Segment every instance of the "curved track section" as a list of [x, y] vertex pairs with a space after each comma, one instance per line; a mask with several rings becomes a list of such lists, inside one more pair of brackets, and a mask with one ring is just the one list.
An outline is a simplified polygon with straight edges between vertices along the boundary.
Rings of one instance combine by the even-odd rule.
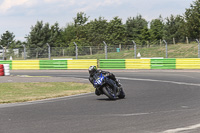
[[[47, 133], [125, 133], [200, 133], [200, 75], [199, 71], [186, 71], [188, 72], [180, 71], [150, 71], [152, 70], [144, 71], [140, 70], [132, 71], [119, 71], [115, 70], [113, 72], [121, 81], [126, 93], [126, 99], [111, 101], [105, 96], [100, 96], [98, 97], [93, 94], [88, 94], [41, 101], [17, 104], [0, 105], [0, 133], [34, 133], [38, 132]], [[29, 71], [13, 71], [13, 75], [47, 76], [58, 77], [72, 77], [86, 80], [89, 74], [85, 71], [75, 72], [77, 71], [37, 71], [33, 72]]]

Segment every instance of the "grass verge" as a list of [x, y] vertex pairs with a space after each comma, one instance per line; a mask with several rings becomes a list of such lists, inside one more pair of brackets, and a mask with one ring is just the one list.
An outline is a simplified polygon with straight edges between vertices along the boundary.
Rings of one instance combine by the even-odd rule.
[[80, 83], [66, 82], [38, 82], [36, 83], [1, 83], [0, 86], [0, 104], [5, 103], [9, 103], [22, 102], [38, 100], [44, 99], [51, 98], [66, 96], [74, 95], [84, 93], [94, 92], [94, 88], [89, 84]]
[[[190, 44], [178, 44], [172, 45], [174, 44], [168, 45], [168, 58], [198, 58], [198, 44], [194, 43]], [[160, 57], [166, 58], [166, 49], [165, 45], [159, 46], [161, 45], [153, 45], [149, 47], [145, 47], [137, 46], [137, 54], [140, 53], [142, 58]], [[107, 58], [110, 59], [134, 59], [134, 49], [131, 49], [127, 50], [123, 49], [119, 52], [110, 52], [107, 54]], [[92, 55], [78, 56], [78, 59], [105, 59], [105, 53], [101, 54], [96, 54]], [[69, 58], [75, 58], [74, 56], [72, 57], [66, 57]]]

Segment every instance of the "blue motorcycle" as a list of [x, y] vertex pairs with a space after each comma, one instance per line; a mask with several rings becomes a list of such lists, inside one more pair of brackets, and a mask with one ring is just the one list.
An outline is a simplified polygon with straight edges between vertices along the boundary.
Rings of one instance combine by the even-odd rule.
[[125, 94], [122, 87], [121, 86], [117, 86], [115, 82], [116, 81], [114, 81], [111, 79], [110, 79], [102, 74], [103, 73], [97, 73], [99, 74], [95, 74], [94, 77], [95, 78], [94, 83], [95, 88], [96, 88], [102, 93], [100, 94], [105, 94], [108, 98], [112, 100], [116, 100], [117, 98], [121, 99], [125, 98]]

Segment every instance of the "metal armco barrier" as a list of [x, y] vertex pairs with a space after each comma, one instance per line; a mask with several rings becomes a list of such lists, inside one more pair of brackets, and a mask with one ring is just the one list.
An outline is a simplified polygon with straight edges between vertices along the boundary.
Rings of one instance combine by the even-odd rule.
[[41, 60], [40, 59], [39, 64], [40, 69], [67, 69], [67, 60]]
[[68, 60], [67, 63], [67, 69], [87, 69], [91, 66], [93, 66], [91, 65], [97, 66], [97, 59], [93, 59], [83, 60], [79, 59], [81, 60]]
[[151, 59], [151, 69], [176, 69], [176, 59]]
[[99, 68], [104, 69], [126, 69], [125, 60], [126, 59], [100, 59], [99, 62]]
[[40, 69], [39, 64], [39, 60], [13, 60], [12, 63], [12, 69], [15, 70], [26, 69], [39, 70]]
[[27, 69], [31, 70], [33, 69], [37, 70], [46, 69], [88, 69], [90, 65], [91, 66], [94, 65], [101, 69], [200, 69], [200, 59], [198, 58], [181, 58], [183, 59], [175, 58], [169, 58], [167, 59], [99, 59], [101, 60], [94, 59], [66, 60], [22, 60], [4, 61], [0, 61], [0, 64], [9, 64], [9, 66], [10, 70], [14, 70]]
[[151, 63], [150, 59], [127, 59], [125, 60], [126, 68], [127, 69], [151, 69]]
[[176, 59], [176, 69], [200, 69], [200, 59], [198, 58], [184, 59], [185, 58], [181, 59]]
[[2, 63], [9, 64], [10, 66], [10, 70], [36, 70], [53, 69], [87, 69], [91, 66], [93, 65], [97, 66], [97, 59], [87, 59], [83, 60], [79, 59], [81, 60], [22, 60], [4, 61], [0, 61], [0, 64], [4, 64]]

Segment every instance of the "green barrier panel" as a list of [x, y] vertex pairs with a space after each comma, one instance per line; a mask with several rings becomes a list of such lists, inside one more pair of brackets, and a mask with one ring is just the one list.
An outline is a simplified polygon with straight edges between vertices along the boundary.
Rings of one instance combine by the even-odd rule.
[[40, 60], [39, 62], [40, 66], [39, 64], [40, 68], [41, 69], [67, 69], [67, 60]]
[[176, 69], [176, 59], [151, 59], [151, 69]]
[[125, 69], [126, 68], [125, 65], [125, 59], [100, 59], [99, 61], [100, 69]]
[[2, 60], [1, 62], [0, 60], [0, 64], [9, 64], [10, 70], [12, 70], [12, 61], [8, 60], [10, 61], [6, 61]]

